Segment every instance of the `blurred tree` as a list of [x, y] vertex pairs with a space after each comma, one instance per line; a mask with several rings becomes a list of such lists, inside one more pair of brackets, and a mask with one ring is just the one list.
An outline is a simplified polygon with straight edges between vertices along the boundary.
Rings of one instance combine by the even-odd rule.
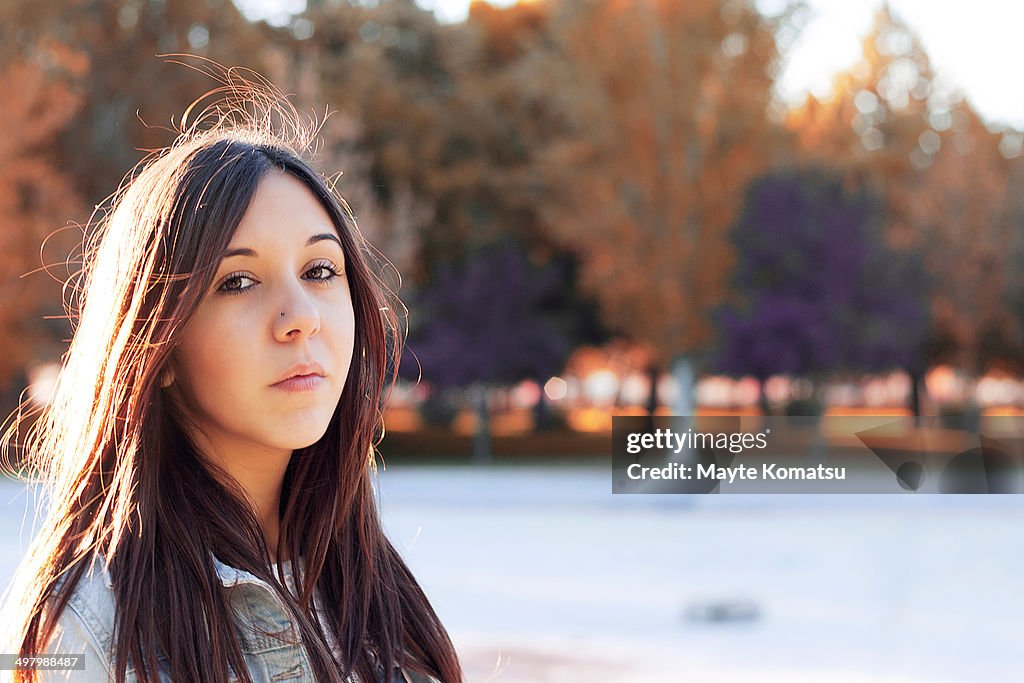
[[485, 247], [456, 268], [445, 263], [412, 303], [411, 329], [401, 369], [403, 376], [416, 381], [420, 372], [436, 393], [464, 388], [478, 417], [479, 437], [474, 453], [478, 459], [489, 459], [487, 395], [490, 388], [532, 378], [541, 384], [562, 369], [573, 348], [583, 343], [595, 343], [603, 340], [595, 326], [591, 306], [576, 297], [571, 286], [572, 260], [567, 256], [543, 266], [534, 266], [523, 248], [511, 239]]
[[913, 31], [885, 5], [877, 14], [873, 28], [864, 39], [862, 61], [835, 79], [831, 98], [822, 102], [809, 96], [805, 105], [792, 111], [787, 122], [803, 160], [827, 162], [870, 184], [885, 197], [885, 232], [890, 246], [921, 255], [934, 286], [931, 298], [931, 339], [923, 346], [922, 356], [908, 368], [918, 388], [929, 364], [951, 362], [967, 374], [969, 382], [981, 372], [994, 348], [983, 339], [992, 339], [991, 330], [1004, 327], [1009, 314], [1005, 303], [1012, 222], [1008, 212], [1008, 168], [1000, 149], [1002, 135], [987, 130], [968, 102], [933, 72], [927, 55]]
[[839, 175], [822, 168], [772, 173], [753, 182], [731, 237], [740, 258], [734, 277], [734, 300], [720, 311], [721, 341], [717, 367], [728, 374], [753, 376], [762, 383], [760, 407], [769, 414], [763, 383], [773, 374], [788, 374], [816, 378], [835, 371], [878, 372], [908, 365], [920, 355], [926, 332], [928, 284], [920, 262], [888, 248], [882, 232], [883, 202], [869, 190], [848, 187]]
[[63, 229], [69, 219], [82, 214], [83, 205], [69, 177], [55, 160], [53, 140], [77, 112], [83, 95], [73, 84], [88, 70], [88, 60], [84, 54], [54, 40], [44, 40], [25, 48], [23, 53], [14, 53], [9, 44], [1, 48], [0, 88], [5, 94], [4, 106], [0, 110], [0, 412], [6, 417], [16, 406], [20, 392], [27, 386], [27, 365], [57, 358], [61, 350], [56, 343], [70, 334], [66, 319], [61, 321], [61, 285], [70, 274], [58, 268], [81, 237], [77, 230]]
[[78, 48], [88, 56], [92, 67], [78, 76], [74, 85], [83, 92], [83, 106], [59, 137], [59, 161], [83, 196], [95, 205], [114, 190], [126, 174], [143, 156], [142, 151], [168, 145], [175, 136], [167, 124], [180, 125], [179, 117], [190, 102], [217, 84], [192, 70], [164, 63], [157, 54], [189, 53], [207, 57], [228, 66], [240, 65], [259, 71], [263, 69], [263, 42], [273, 29], [246, 21], [230, 0], [53, 0], [45, 3], [32, 0], [6, 0], [0, 9], [0, 24], [4, 40], [20, 52], [44, 36]]
[[987, 365], [1006, 359], [1007, 343], [1013, 332], [1007, 326], [1013, 315], [1007, 305], [1008, 294], [1015, 285], [1010, 278], [1014, 244], [1020, 240], [1013, 234], [1020, 229], [1013, 216], [1015, 194], [1011, 189], [1008, 162], [999, 151], [1001, 134], [989, 131], [970, 105], [963, 102], [949, 117], [949, 128], [941, 131], [939, 147], [923, 175], [928, 188], [915, 196], [915, 217], [920, 227], [926, 262], [939, 283], [934, 299], [936, 318], [947, 327], [958, 331], [956, 365], [966, 373], [969, 382], [984, 373]]
[[[919, 171], [927, 162], [921, 137], [929, 130], [929, 113], [934, 108], [956, 106], [959, 100], [934, 74], [927, 55], [913, 31], [894, 16], [887, 4], [876, 13], [872, 28], [862, 41], [862, 58], [847, 72], [838, 74], [833, 81], [831, 96], [822, 101], [809, 94], [804, 105], [792, 110], [788, 117], [789, 129], [794, 133], [801, 158], [826, 161], [828, 165], [868, 176], [886, 199], [886, 237], [897, 247], [913, 243], [919, 235], [912, 215], [913, 195], [925, 185]], [[930, 137], [924, 137], [926, 148]]]
[[768, 20], [748, 2], [703, 0], [685, 3], [662, 0], [579, 0], [563, 3], [554, 21], [559, 45], [573, 65], [583, 124], [574, 144], [565, 143], [557, 150], [573, 181], [560, 202], [546, 208], [548, 224], [583, 254], [583, 285], [598, 296], [608, 325], [653, 349], [656, 364], [670, 367], [681, 387], [674, 413], [694, 415], [693, 387], [701, 359], [712, 341], [711, 311], [722, 302], [734, 256], [726, 235], [746, 183], [769, 163], [778, 142], [768, 115], [777, 50], [773, 31], [784, 18]]

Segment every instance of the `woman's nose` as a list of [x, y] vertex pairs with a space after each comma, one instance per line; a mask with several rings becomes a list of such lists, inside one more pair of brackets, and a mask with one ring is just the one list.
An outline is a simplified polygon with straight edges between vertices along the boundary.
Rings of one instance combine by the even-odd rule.
[[287, 341], [300, 336], [313, 336], [319, 331], [321, 319], [319, 309], [309, 296], [301, 292], [282, 299], [274, 315], [274, 336], [280, 341]]

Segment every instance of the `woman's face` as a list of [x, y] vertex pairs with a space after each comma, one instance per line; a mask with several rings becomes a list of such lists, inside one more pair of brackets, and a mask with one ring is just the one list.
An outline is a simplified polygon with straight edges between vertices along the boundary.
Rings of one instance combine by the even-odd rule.
[[[174, 380], [184, 392], [185, 411], [198, 422], [217, 455], [246, 457], [268, 451], [292, 450], [313, 444], [324, 434], [342, 393], [354, 350], [354, 311], [345, 271], [344, 253], [331, 219], [312, 192], [295, 176], [275, 169], [262, 179], [250, 204], [219, 265], [214, 282], [182, 334], [180, 346], [174, 351]], [[307, 385], [303, 387], [277, 385], [297, 364], [319, 364], [323, 377], [291, 383]]]

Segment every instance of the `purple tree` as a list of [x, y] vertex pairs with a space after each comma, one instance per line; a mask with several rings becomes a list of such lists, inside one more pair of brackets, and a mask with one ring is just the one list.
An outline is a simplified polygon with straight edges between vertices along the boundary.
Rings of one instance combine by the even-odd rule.
[[876, 372], [901, 366], [913, 372], [920, 363], [928, 320], [927, 304], [929, 285], [922, 264], [911, 255], [891, 250], [885, 244], [882, 229], [884, 218], [882, 201], [868, 190], [849, 188], [838, 175], [818, 168], [769, 174], [750, 185], [744, 207], [731, 235], [739, 258], [734, 278], [733, 299], [717, 313], [721, 343], [715, 366], [724, 373], [753, 376], [762, 382], [761, 408], [768, 411], [762, 385], [769, 376], [780, 373], [818, 377], [827, 372], [842, 370]]
[[420, 375], [438, 393], [463, 388], [478, 412], [480, 428], [474, 450], [475, 458], [489, 459], [489, 443], [487, 397], [493, 387], [532, 378], [542, 382], [562, 369], [575, 345], [602, 340], [602, 335], [593, 304], [580, 300], [574, 290], [574, 260], [568, 255], [559, 255], [542, 265], [534, 265], [516, 242], [510, 239], [477, 250], [461, 264], [440, 265], [429, 286], [419, 291], [411, 307], [411, 329], [401, 367], [401, 376], [414, 380]]

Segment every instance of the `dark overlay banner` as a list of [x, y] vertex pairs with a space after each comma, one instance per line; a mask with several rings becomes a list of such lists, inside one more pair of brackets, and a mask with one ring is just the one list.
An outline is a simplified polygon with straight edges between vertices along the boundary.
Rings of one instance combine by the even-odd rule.
[[612, 493], [709, 493], [929, 493], [1024, 494], [1024, 416], [987, 416], [970, 424], [937, 417], [849, 416], [798, 417], [778, 416], [614, 416], [612, 439]]

